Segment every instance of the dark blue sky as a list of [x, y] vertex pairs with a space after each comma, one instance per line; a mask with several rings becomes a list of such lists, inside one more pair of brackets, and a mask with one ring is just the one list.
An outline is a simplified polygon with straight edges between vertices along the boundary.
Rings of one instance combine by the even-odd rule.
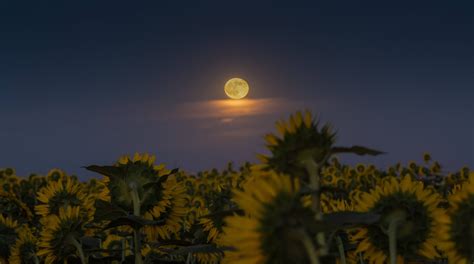
[[[406, 3], [338, 1], [312, 1], [311, 5], [289, 6], [272, 2], [257, 4], [223, 1], [219, 4], [204, 4], [191, 1], [156, 1], [152, 4], [114, 1], [69, 1], [57, 5], [38, 1], [23, 2], [1, 1], [0, 9], [0, 167], [15, 167], [20, 174], [34, 172], [45, 173], [49, 168], [59, 167], [76, 174], [89, 176], [79, 167], [93, 163], [110, 163], [120, 155], [137, 151], [155, 153], [160, 161], [192, 171], [214, 167], [222, 168], [227, 161], [255, 161], [255, 153], [264, 151], [262, 135], [273, 130], [273, 122], [302, 107], [311, 109], [339, 130], [339, 144], [361, 144], [387, 151], [387, 155], [375, 158], [351, 158], [350, 161], [372, 162], [384, 166], [400, 161], [420, 160], [422, 152], [429, 151], [449, 169], [456, 169], [464, 165], [474, 166], [474, 1], [411, 1]], [[244, 115], [214, 115], [215, 110], [204, 106], [225, 98], [222, 84], [234, 75], [247, 79], [252, 87], [248, 98], [258, 103], [260, 110]]]

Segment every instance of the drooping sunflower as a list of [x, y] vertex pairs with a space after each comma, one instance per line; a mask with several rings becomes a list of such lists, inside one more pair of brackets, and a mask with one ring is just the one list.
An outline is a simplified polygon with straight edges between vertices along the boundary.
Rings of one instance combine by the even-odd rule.
[[35, 263], [40, 264], [39, 260], [36, 255], [37, 249], [37, 238], [33, 234], [29, 228], [24, 226], [19, 229], [19, 236], [14, 245], [11, 247], [9, 261], [10, 264], [22, 264]]
[[440, 218], [442, 223], [440, 248], [447, 254], [450, 263], [461, 263], [466, 264], [474, 262], [474, 178], [474, 173], [471, 173], [468, 181], [463, 184], [460, 190], [456, 191], [451, 195], [449, 197], [449, 208], [447, 214]]
[[40, 190], [37, 195], [37, 199], [41, 204], [35, 206], [36, 213], [44, 217], [53, 214], [58, 214], [60, 209], [68, 206], [75, 207], [80, 207], [83, 213], [87, 213], [91, 217], [94, 212], [94, 197], [88, 194], [82, 184], [68, 177], [69, 178], [59, 181], [50, 181], [49, 184]]
[[299, 186], [297, 181], [283, 175], [279, 175], [270, 171], [266, 177], [258, 177], [251, 185], [247, 185], [244, 191], [235, 191], [235, 201], [246, 215], [236, 215], [226, 218], [223, 230], [224, 234], [220, 240], [220, 245], [232, 247], [235, 249], [226, 252], [222, 263], [309, 263], [308, 252], [314, 252], [314, 242], [315, 232], [312, 228], [314, 219], [311, 209], [303, 207], [298, 194]]
[[67, 258], [73, 255], [85, 258], [81, 247], [79, 244], [78, 239], [85, 235], [85, 226], [91, 219], [86, 215], [82, 213], [80, 207], [75, 207], [68, 206], [64, 207], [60, 207], [57, 215], [53, 214], [46, 217], [46, 221], [43, 221], [43, 228], [40, 234], [40, 238], [38, 244], [38, 256], [44, 257], [45, 264], [49, 264], [56, 263], [67, 260]]
[[9, 259], [8, 258], [10, 254], [10, 248], [12, 244], [14, 244], [18, 236], [18, 222], [9, 217], [4, 217], [1, 213], [0, 215], [0, 258], [7, 259]]
[[381, 182], [381, 184], [368, 193], [361, 193], [353, 198], [356, 199], [356, 211], [363, 212], [371, 212], [381, 215], [380, 222], [361, 229], [351, 238], [359, 242], [356, 253], [362, 253], [365, 258], [376, 264], [389, 262], [389, 232], [387, 232], [389, 226], [397, 221], [398, 225], [396, 229], [396, 247], [398, 260], [423, 257], [427, 259], [433, 259], [439, 256], [435, 248], [440, 225], [439, 220], [444, 212], [438, 206], [441, 200], [440, 196], [432, 190], [424, 187], [423, 183], [418, 181], [412, 180], [411, 176], [404, 176], [402, 179], [390, 177]]
[[304, 180], [307, 178], [305, 169], [301, 163], [303, 159], [310, 158], [318, 163], [324, 161], [328, 156], [328, 154], [335, 141], [335, 133], [332, 132], [330, 126], [327, 124], [320, 128], [319, 123], [312, 115], [310, 111], [305, 111], [304, 115], [298, 111], [295, 115], [291, 115], [288, 122], [281, 121], [276, 124], [280, 136], [273, 134], [269, 134], [265, 136], [267, 147], [271, 153], [269, 156], [261, 155], [258, 156], [261, 161], [267, 167], [282, 173], [298, 177]]

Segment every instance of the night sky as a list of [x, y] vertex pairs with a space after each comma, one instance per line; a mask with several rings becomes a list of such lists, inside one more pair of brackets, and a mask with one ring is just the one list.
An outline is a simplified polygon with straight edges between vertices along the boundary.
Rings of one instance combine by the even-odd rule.
[[[263, 134], [274, 131], [273, 123], [299, 109], [308, 108], [338, 129], [338, 145], [360, 144], [389, 152], [380, 158], [350, 157], [347, 162], [371, 162], [381, 166], [412, 160], [420, 161], [424, 152], [429, 152], [451, 171], [465, 165], [474, 166], [474, 1], [410, 1], [405, 4], [394, 2], [325, 1], [319, 4], [292, 6], [271, 2], [246, 4], [240, 1], [222, 1], [218, 4], [203, 4], [198, 1], [156, 1], [152, 4], [114, 1], [65, 1], [60, 4], [44, 1], [0, 1], [0, 167], [14, 167], [21, 176], [32, 172], [45, 173], [52, 168], [60, 168], [83, 177], [91, 176], [81, 166], [93, 164], [110, 164], [121, 155], [136, 152], [154, 153], [159, 161], [190, 171], [224, 167], [227, 162], [256, 161], [255, 154], [265, 152]], [[223, 87], [227, 79], [238, 76], [250, 83], [249, 103], [227, 109]]]

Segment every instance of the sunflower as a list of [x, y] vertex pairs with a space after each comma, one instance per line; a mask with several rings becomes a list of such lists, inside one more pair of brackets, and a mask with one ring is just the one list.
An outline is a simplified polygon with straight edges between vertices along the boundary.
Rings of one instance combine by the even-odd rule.
[[[160, 198], [160, 184], [162, 181], [166, 181], [167, 177], [162, 178], [161, 176], [168, 174], [170, 171], [166, 169], [163, 164], [157, 165], [154, 164], [156, 157], [148, 154], [140, 154], [136, 153], [133, 158], [126, 156], [122, 156], [114, 166], [120, 169], [122, 173], [119, 177], [115, 177], [111, 178], [105, 175], [102, 181], [107, 187], [110, 193], [110, 201], [114, 204], [131, 213], [133, 213], [138, 208], [134, 208], [133, 202], [137, 198], [139, 199], [140, 209], [139, 211], [148, 211], [156, 202], [156, 200]], [[159, 183], [153, 186], [157, 186], [159, 188], [146, 188], [144, 187], [154, 183]], [[136, 193], [138, 197], [134, 197]]]
[[222, 258], [223, 257], [223, 253], [215, 252], [206, 253], [202, 252], [204, 253], [194, 253], [193, 256], [197, 261], [200, 264], [218, 264]]
[[60, 207], [58, 215], [54, 214], [47, 216], [42, 230], [40, 234], [40, 238], [38, 244], [39, 249], [37, 255], [44, 257], [46, 264], [56, 263], [60, 261], [64, 261], [69, 257], [73, 255], [78, 255], [82, 260], [84, 257], [81, 246], [77, 240], [84, 235], [85, 231], [84, 227], [90, 220], [87, 215], [82, 214], [80, 207], [75, 207], [67, 206], [65, 207]]
[[34, 263], [39, 264], [39, 260], [36, 255], [37, 247], [37, 240], [36, 238], [28, 227], [25, 226], [19, 229], [19, 236], [14, 245], [11, 247], [10, 251], [9, 264], [21, 264]]
[[106, 251], [105, 256], [115, 255], [120, 254], [116, 252], [119, 252], [124, 255], [121, 255], [124, 257], [132, 255], [133, 253], [131, 249], [131, 242], [130, 240], [118, 235], [110, 233], [106, 237], [101, 246], [103, 249], [111, 251], [111, 253], [110, 253]]
[[33, 218], [33, 214], [28, 206], [22, 201], [13, 193], [4, 191], [0, 189], [0, 207], [3, 215], [7, 215], [20, 221], [21, 222], [28, 222]]
[[159, 197], [159, 201], [151, 208], [145, 212], [144, 217], [146, 219], [158, 221], [160, 220], [164, 221], [162, 225], [149, 226], [145, 226], [144, 230], [149, 240], [153, 241], [159, 238], [163, 239], [167, 239], [171, 238], [171, 235], [178, 233], [182, 227], [184, 218], [188, 212], [188, 208], [186, 206], [188, 203], [188, 197], [186, 193], [186, 188], [181, 184], [177, 182], [172, 174], [162, 185], [160, 189], [161, 193], [161, 197]]
[[8, 259], [8, 258], [10, 254], [10, 248], [12, 244], [14, 244], [18, 236], [18, 226], [19, 228], [17, 221], [16, 221], [9, 217], [4, 217], [1, 213], [0, 215], [0, 258]]
[[454, 192], [449, 198], [450, 207], [447, 214], [440, 218], [442, 222], [440, 247], [447, 255], [450, 263], [472, 263], [474, 260], [474, 192], [474, 173], [471, 173], [468, 181], [463, 184], [460, 190]]
[[69, 178], [59, 181], [50, 181], [49, 184], [40, 190], [37, 195], [37, 199], [41, 204], [35, 206], [35, 210], [38, 215], [45, 216], [53, 214], [58, 214], [59, 210], [68, 206], [74, 207], [79, 206], [83, 212], [87, 213], [91, 217], [94, 212], [94, 197], [87, 194], [86, 190], [82, 184], [68, 177]]
[[309, 253], [314, 253], [314, 243], [315, 231], [311, 228], [314, 224], [314, 216], [310, 208], [305, 208], [301, 202], [298, 194], [299, 186], [297, 181], [283, 175], [279, 175], [269, 171], [267, 176], [258, 178], [250, 185], [246, 185], [245, 191], [235, 191], [235, 202], [245, 211], [245, 215], [236, 215], [226, 218], [220, 245], [232, 247], [234, 250], [225, 253], [223, 263], [309, 263]]
[[[405, 258], [413, 258], [424, 257], [428, 259], [432, 259], [439, 257], [435, 248], [439, 227], [439, 219], [443, 214], [443, 210], [438, 208], [438, 205], [441, 200], [440, 196], [430, 189], [424, 187], [422, 182], [413, 181], [411, 176], [404, 176], [401, 180], [394, 177], [387, 178], [378, 186], [368, 193], [361, 193], [355, 196], [356, 202], [356, 211], [363, 212], [371, 212], [381, 215], [380, 221], [376, 224], [363, 228], [352, 237], [353, 240], [361, 240], [357, 247], [356, 252], [363, 253], [364, 257], [373, 263], [388, 263], [390, 253], [389, 244], [395, 247], [398, 257], [398, 261], [402, 261], [402, 256]], [[392, 230], [396, 223], [399, 223], [394, 234], [386, 230]]]
[[48, 181], [62, 181], [67, 178], [66, 174], [63, 170], [57, 169], [51, 169], [46, 176]]
[[203, 229], [208, 235], [207, 236], [207, 241], [210, 242], [216, 241], [218, 238], [220, 236], [222, 227], [217, 225], [211, 217], [201, 217], [199, 221], [199, 222]]
[[271, 156], [258, 155], [259, 158], [266, 167], [281, 173], [299, 177], [306, 181], [307, 175], [305, 168], [302, 163], [304, 159], [310, 158], [317, 163], [325, 161], [335, 140], [335, 133], [331, 132], [331, 127], [327, 124], [319, 129], [319, 124], [308, 110], [303, 114], [299, 112], [290, 116], [289, 122], [281, 121], [276, 124], [280, 136], [268, 133], [265, 137], [267, 144], [267, 148], [271, 151]]

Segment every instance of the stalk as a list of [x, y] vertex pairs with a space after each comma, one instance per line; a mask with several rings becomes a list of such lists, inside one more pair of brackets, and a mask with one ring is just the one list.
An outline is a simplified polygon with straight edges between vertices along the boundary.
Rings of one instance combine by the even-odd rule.
[[340, 257], [340, 263], [342, 264], [346, 264], [346, 260], [344, 246], [343, 242], [340, 236], [338, 235], [336, 238], [336, 242], [337, 244]]
[[38, 256], [35, 254], [33, 254], [32, 257], [35, 264], [40, 264], [40, 262]]
[[69, 236], [68, 241], [68, 242], [76, 248], [78, 254], [82, 264], [86, 264], [88, 263], [83, 251], [82, 246], [73, 236]]
[[[315, 219], [322, 222], [323, 216], [320, 205], [320, 184], [319, 165], [311, 158], [306, 158], [302, 162], [306, 169], [308, 173], [309, 177], [309, 186], [312, 192], [312, 209], [315, 215]], [[320, 232], [316, 234], [316, 240], [320, 246], [320, 255], [326, 255], [328, 250], [324, 232]]]
[[[134, 246], [135, 264], [142, 264], [143, 260], [141, 256], [140, 247], [141, 249], [140, 240], [140, 230], [135, 228], [134, 229], [133, 233], [134, 241]], [[131, 189], [131, 194], [132, 198], [134, 215], [136, 216], [140, 216], [140, 198], [138, 194], [137, 187], [135, 183], [131, 183], [130, 185]]]
[[312, 240], [308, 234], [302, 230], [301, 233], [301, 241], [306, 250], [308, 256], [311, 264], [320, 264], [319, 259], [316, 253], [313, 241]]
[[397, 229], [402, 219], [401, 217], [395, 217], [395, 218], [391, 220], [388, 226], [388, 230], [387, 231], [389, 239], [389, 243], [390, 261], [391, 264], [397, 264]]

